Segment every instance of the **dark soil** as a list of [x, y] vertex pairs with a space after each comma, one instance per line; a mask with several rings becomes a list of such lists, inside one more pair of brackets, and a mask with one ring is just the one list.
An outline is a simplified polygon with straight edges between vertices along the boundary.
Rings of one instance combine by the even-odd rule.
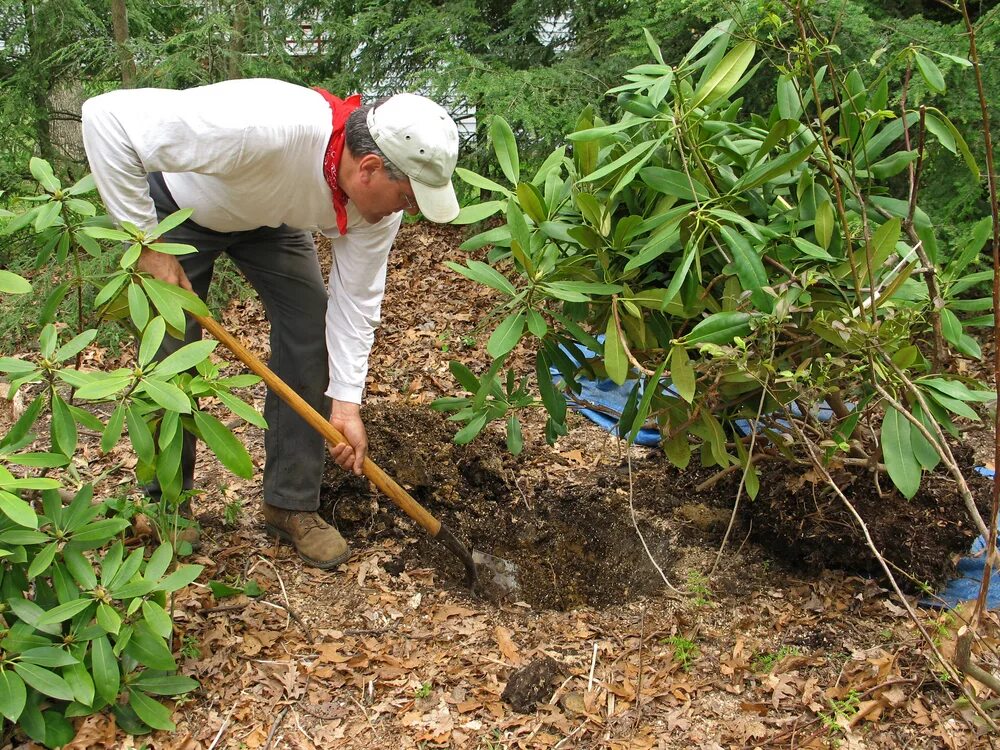
[[[487, 434], [465, 447], [453, 444], [454, 425], [425, 406], [382, 403], [364, 409], [372, 458], [471, 549], [510, 561], [516, 568], [517, 589], [509, 592], [489, 586], [479, 592], [492, 600], [524, 601], [537, 609], [571, 610], [583, 606], [601, 608], [664, 592], [664, 582], [637, 538], [632, 512], [653, 557], [674, 583], [681, 576], [670, 569], [678, 541], [718, 545], [728, 524], [739, 478], [734, 474], [700, 494], [694, 490], [713, 470], [676, 472], [656, 450], [633, 459], [631, 490], [626, 464], [616, 460], [597, 467], [570, 467], [556, 476], [506, 452], [502, 440]], [[758, 498], [752, 503], [744, 498], [730, 538], [736, 545], [749, 535], [771, 558], [811, 570], [836, 569], [881, 579], [884, 573], [869, 551], [861, 531], [835, 494], [808, 470], [765, 464]], [[945, 477], [933, 476], [911, 502], [892, 491], [881, 495], [864, 474], [838, 470], [834, 476], [866, 522], [877, 546], [891, 563], [912, 576], [898, 576], [911, 592], [925, 583], [940, 584], [954, 572], [956, 560], [976, 536], [952, 483]], [[454, 555], [420, 531], [367, 482], [329, 466], [324, 482], [324, 511], [356, 545], [387, 536], [404, 541], [403, 553], [388, 568], [394, 572], [432, 565], [460, 586], [465, 569]], [[986, 503], [990, 482], [971, 478]]]
[[[373, 460], [469, 547], [514, 563], [518, 586], [507, 598], [522, 600], [536, 608], [566, 610], [586, 605], [604, 607], [661, 591], [664, 583], [640, 545], [635, 544], [635, 530], [627, 504], [607, 476], [581, 472], [582, 484], [540, 481], [527, 490], [516, 482], [524, 465], [487, 439], [462, 447], [450, 442], [456, 429], [440, 415], [424, 407], [381, 404], [363, 409]], [[332, 465], [324, 478], [324, 504], [342, 531], [356, 540], [388, 534], [407, 539], [402, 562], [405, 568], [429, 563], [448, 573], [458, 583], [464, 572], [456, 557], [424, 534], [419, 534], [384, 497], [374, 504], [376, 494], [367, 481], [348, 476]], [[638, 526], [660, 565], [671, 562], [671, 535], [641, 520]]]
[[[867, 525], [875, 545], [894, 568], [894, 575], [907, 592], [916, 593], [926, 584], [935, 587], [954, 575], [956, 558], [967, 551], [978, 535], [952, 479], [941, 472], [926, 476], [916, 496], [910, 501], [892, 488], [884, 477], [881, 494], [867, 472], [839, 469], [832, 475]], [[814, 570], [830, 568], [881, 578], [885, 573], [865, 542], [862, 530], [835, 492], [813, 472], [790, 473], [787, 466], [770, 465], [763, 472], [759, 497], [748, 506], [753, 526], [752, 538], [783, 560]], [[970, 470], [965, 473], [982, 515], [988, 518], [992, 482]], [[952, 449], [963, 467], [972, 468], [971, 452], [958, 445]]]

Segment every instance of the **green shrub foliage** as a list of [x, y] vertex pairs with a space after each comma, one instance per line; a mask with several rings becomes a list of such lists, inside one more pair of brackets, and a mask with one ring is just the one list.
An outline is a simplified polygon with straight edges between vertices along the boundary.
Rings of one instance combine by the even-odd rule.
[[[959, 155], [978, 177], [978, 168], [963, 138], [944, 113], [931, 107], [903, 113], [892, 108], [887, 75], [865, 81], [857, 70], [836, 68], [837, 48], [804, 33], [809, 24], [775, 16], [757, 28], [760, 44], [733, 21], [713, 26], [678, 62], [667, 61], [649, 34], [650, 61], [633, 67], [611, 94], [618, 96], [619, 117], [606, 123], [585, 109], [574, 132], [535, 172], [522, 173], [512, 131], [498, 117], [491, 138], [505, 185], [462, 170], [462, 179], [494, 197], [464, 209], [459, 221], [474, 223], [498, 214], [505, 220], [463, 244], [469, 251], [491, 245], [488, 263], [452, 264], [453, 269], [503, 296], [487, 347], [494, 364], [480, 376], [455, 363], [451, 370], [470, 395], [436, 402], [464, 425], [456, 440], [470, 441], [489, 421], [506, 418], [510, 448], [519, 450], [518, 410], [538, 405], [528, 379], [501, 375], [505, 357], [522, 342], [536, 351], [535, 385], [548, 415], [548, 439], [566, 433], [566, 394], [573, 398], [579, 373], [634, 383], [622, 417], [622, 434], [632, 436], [651, 418], [659, 425], [667, 458], [679, 467], [742, 465], [750, 495], [759, 488], [752, 453], [805, 461], [807, 442], [828, 460], [880, 464], [905, 496], [916, 493], [923, 473], [938, 464], [940, 433], [956, 435], [955, 417], [979, 419], [971, 405], [992, 398], [967, 379], [938, 373], [950, 356], [979, 358], [979, 346], [968, 330], [991, 322], [990, 301], [968, 295], [988, 274], [968, 271], [990, 232], [989, 219], [979, 223], [968, 245], [942, 252], [932, 223], [917, 201], [893, 198], [888, 181], [920, 170], [921, 146], [933, 140]], [[762, 114], [745, 112], [739, 92], [759, 75], [777, 80], [773, 108]], [[931, 88], [943, 85], [933, 53], [907, 49], [917, 72]], [[830, 403], [836, 415], [826, 423], [816, 418], [819, 404]], [[734, 426], [743, 418], [759, 426], [750, 437]]]
[[[120, 727], [132, 732], [173, 728], [169, 710], [158, 699], [194, 690], [196, 681], [176, 674], [170, 596], [196, 579], [203, 567], [177, 563], [173, 546], [166, 541], [153, 549], [125, 546], [125, 533], [136, 505], [120, 498], [95, 499], [92, 484], [80, 484], [74, 464], [82, 428], [100, 434], [100, 450], [107, 453], [127, 435], [137, 456], [136, 477], [141, 484], [157, 479], [164, 494], [155, 514], [161, 539], [172, 539], [179, 519], [168, 511], [183, 499], [180, 478], [182, 427], [197, 434], [230, 470], [247, 478], [253, 473], [246, 447], [214, 416], [198, 409], [198, 396], [213, 396], [249, 422], [263, 426], [262, 417], [232, 391], [258, 381], [255, 376], [228, 377], [208, 358], [216, 342], [202, 341], [185, 346], [158, 363], [153, 357], [165, 335], [183, 330], [185, 310], [207, 313], [201, 301], [188, 292], [138, 273], [134, 266], [142, 248], [190, 213], [180, 211], [146, 234], [129, 225], [116, 230], [86, 197], [95, 188], [88, 177], [65, 189], [46, 161], [33, 158], [29, 168], [39, 187], [39, 194], [20, 197], [21, 213], [7, 213], [0, 234], [27, 236], [37, 248], [35, 274], [56, 274], [63, 279], [37, 306], [38, 344], [22, 356], [0, 358], [8, 399], [21, 392], [29, 405], [0, 440], [0, 715], [30, 738], [53, 748], [73, 739], [72, 718], [103, 710], [113, 710]], [[99, 325], [119, 320], [135, 332], [139, 345], [134, 367], [105, 371], [81, 367]], [[118, 259], [113, 271], [97, 278], [83, 274], [82, 256], [111, 253]], [[0, 294], [31, 294], [32, 286], [23, 276], [0, 271]], [[64, 299], [74, 296], [79, 300], [77, 321], [56, 323], [49, 320]], [[181, 255], [193, 248], [158, 242], [156, 249]], [[84, 309], [87, 288], [95, 292], [96, 310]]]

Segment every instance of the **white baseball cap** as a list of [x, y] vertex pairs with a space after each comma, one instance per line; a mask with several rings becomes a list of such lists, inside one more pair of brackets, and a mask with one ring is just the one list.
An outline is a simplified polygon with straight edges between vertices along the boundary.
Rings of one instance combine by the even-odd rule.
[[458, 214], [460, 209], [451, 179], [458, 157], [458, 128], [445, 109], [426, 97], [409, 93], [402, 93], [393, 96], [367, 113], [367, 125], [372, 138], [385, 156], [409, 178], [417, 204], [422, 214], [431, 221], [445, 223], [452, 221]]

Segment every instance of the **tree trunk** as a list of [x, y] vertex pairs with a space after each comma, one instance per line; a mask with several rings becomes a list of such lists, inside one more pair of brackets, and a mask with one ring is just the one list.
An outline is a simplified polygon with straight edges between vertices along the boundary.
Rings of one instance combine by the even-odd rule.
[[127, 45], [129, 37], [128, 18], [126, 0], [111, 0], [111, 10], [113, 35], [118, 54], [122, 86], [129, 89], [135, 86], [136, 70], [134, 58]]
[[50, 133], [50, 124], [48, 94], [51, 81], [48, 70], [44, 63], [47, 53], [43, 32], [39, 27], [39, 21], [32, 0], [23, 0], [23, 10], [27, 28], [28, 42], [28, 63], [33, 72], [33, 86], [29, 95], [32, 107], [38, 155], [51, 163], [55, 155]]
[[236, 0], [234, 12], [234, 17], [230, 44], [227, 75], [228, 79], [237, 79], [242, 77], [241, 67], [240, 63], [245, 46], [245, 38], [249, 20], [250, 9], [248, 0]]

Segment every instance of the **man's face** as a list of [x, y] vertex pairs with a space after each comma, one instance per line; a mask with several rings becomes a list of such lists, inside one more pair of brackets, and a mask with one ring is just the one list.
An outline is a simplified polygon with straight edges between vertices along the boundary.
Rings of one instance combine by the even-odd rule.
[[351, 185], [351, 190], [344, 190], [368, 223], [375, 223], [389, 215], [402, 210], [413, 216], [419, 211], [414, 197], [409, 179], [397, 180], [390, 179], [381, 159], [373, 155], [367, 155], [359, 161], [358, 180]]

